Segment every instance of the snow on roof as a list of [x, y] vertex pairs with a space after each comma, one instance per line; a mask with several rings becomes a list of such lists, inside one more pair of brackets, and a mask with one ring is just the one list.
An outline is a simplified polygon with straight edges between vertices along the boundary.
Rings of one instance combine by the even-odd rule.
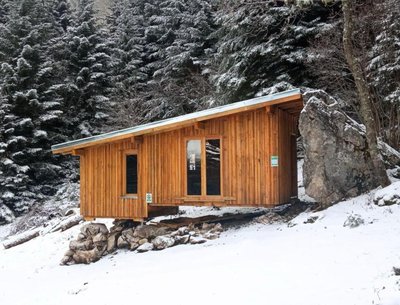
[[53, 153], [63, 153], [76, 149], [89, 146], [92, 142], [94, 144], [100, 141], [125, 138], [154, 132], [163, 128], [186, 123], [193, 123], [204, 120], [229, 114], [236, 111], [238, 112], [242, 110], [245, 111], [250, 107], [255, 107], [259, 104], [261, 108], [265, 103], [269, 103], [273, 104], [274, 101], [292, 97], [294, 99], [301, 94], [300, 89], [293, 89], [282, 92], [255, 98], [221, 106], [166, 119], [111, 132], [106, 133], [94, 136], [66, 142], [52, 146]]

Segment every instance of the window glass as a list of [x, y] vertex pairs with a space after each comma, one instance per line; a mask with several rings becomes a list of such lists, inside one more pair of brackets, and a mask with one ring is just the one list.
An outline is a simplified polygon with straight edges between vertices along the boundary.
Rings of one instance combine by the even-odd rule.
[[221, 155], [220, 148], [220, 139], [214, 139], [212, 140], [206, 140], [206, 145], [205, 149], [206, 153], [206, 183], [207, 195], [221, 195], [220, 184], [220, 159]]
[[129, 194], [137, 194], [138, 184], [137, 162], [137, 155], [127, 155], [126, 158], [126, 193]]
[[201, 195], [201, 140], [188, 140], [187, 143], [187, 151], [186, 149], [187, 154], [186, 159], [187, 157], [187, 195]]

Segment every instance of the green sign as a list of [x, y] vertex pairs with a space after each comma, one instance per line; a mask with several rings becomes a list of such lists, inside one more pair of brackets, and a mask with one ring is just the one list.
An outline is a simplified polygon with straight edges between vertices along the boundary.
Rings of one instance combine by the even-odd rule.
[[151, 204], [152, 202], [152, 193], [146, 193], [146, 203]]
[[271, 156], [271, 167], [278, 167], [279, 163], [279, 159], [278, 156]]

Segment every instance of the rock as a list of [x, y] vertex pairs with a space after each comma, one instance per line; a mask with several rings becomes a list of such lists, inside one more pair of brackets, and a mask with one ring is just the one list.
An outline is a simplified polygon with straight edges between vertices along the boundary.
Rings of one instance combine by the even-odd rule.
[[88, 250], [93, 249], [94, 245], [92, 241], [92, 240], [88, 239], [90, 240], [78, 241], [71, 241], [69, 245], [70, 250], [76, 251], [77, 250]]
[[87, 237], [85, 234], [81, 233], [79, 233], [77, 239], [79, 241], [85, 240]]
[[214, 227], [214, 225], [209, 223], [203, 223], [201, 229], [201, 230], [206, 231], [207, 231]]
[[379, 140], [378, 145], [379, 149], [383, 160], [387, 168], [393, 168], [400, 165], [400, 152], [397, 151], [389, 145]]
[[117, 248], [121, 249], [128, 248], [129, 244], [126, 240], [127, 239], [124, 239], [122, 235], [118, 237], [117, 242]]
[[107, 245], [107, 251], [108, 253], [112, 253], [116, 248], [117, 246], [117, 242], [120, 235], [121, 234], [117, 232], [113, 232], [108, 236]]
[[375, 194], [373, 199], [374, 203], [380, 206], [385, 206], [397, 204], [400, 204], [400, 181], [397, 181], [386, 187], [377, 191]]
[[317, 221], [319, 217], [317, 216], [310, 216], [307, 220], [302, 223], [307, 224], [311, 224], [316, 222], [316, 219]]
[[122, 236], [127, 239], [127, 238], [135, 236], [134, 235], [134, 229], [132, 228], [127, 228], [129, 229], [124, 229], [121, 233]]
[[221, 224], [220, 223], [216, 223], [218, 224], [215, 224], [213, 228], [209, 231], [212, 233], [221, 233], [223, 230], [223, 228]]
[[85, 251], [79, 250], [75, 252], [72, 258], [73, 258], [74, 262], [79, 264], [82, 263], [87, 264], [98, 261], [101, 257], [103, 253], [96, 248], [93, 248], [95, 249]]
[[359, 214], [353, 214], [349, 216], [348, 217], [344, 223], [343, 225], [344, 227], [355, 228], [365, 223], [364, 222], [364, 221]]
[[208, 232], [204, 234], [203, 237], [207, 239], [211, 240], [219, 238], [219, 234], [215, 233]]
[[149, 251], [153, 250], [154, 246], [152, 243], [146, 242], [148, 243], [145, 243], [141, 245], [137, 248], [137, 252], [140, 253], [148, 252]]
[[173, 238], [169, 236], [156, 236], [152, 241], [153, 244], [155, 249], [160, 250], [173, 246], [175, 242], [174, 238]]
[[393, 271], [395, 276], [400, 276], [400, 268], [396, 267], [393, 267]]
[[150, 239], [159, 236], [167, 234], [169, 230], [167, 227], [160, 227], [149, 225], [141, 225], [135, 228], [133, 236], [141, 238], [142, 240], [143, 238]]
[[61, 261], [60, 264], [61, 265], [67, 265], [72, 264], [70, 263], [74, 261], [73, 260], [72, 256], [64, 256]]
[[95, 247], [95, 249], [97, 249], [101, 255], [105, 255], [107, 253], [105, 253], [108, 247], [108, 233], [106, 234], [104, 234], [100, 232], [93, 237], [93, 243]]
[[144, 245], [142, 244], [148, 243], [148, 239], [144, 238], [142, 240], [141, 238], [138, 242], [139, 245]]
[[72, 257], [74, 253], [74, 250], [73, 252], [70, 248], [69, 251], [68, 249], [64, 255], [65, 256], [67, 256]]
[[93, 236], [99, 233], [108, 234], [109, 232], [107, 228], [104, 224], [100, 223], [90, 223], [81, 227], [81, 233], [85, 234], [87, 236]]
[[367, 151], [367, 145], [365, 137], [365, 127], [352, 119], [339, 109], [338, 104], [331, 99], [329, 105], [319, 98], [312, 96], [308, 101], [300, 115], [299, 128], [303, 139], [305, 155], [303, 170], [304, 183], [306, 194], [315, 199], [326, 207], [346, 197], [355, 196], [375, 188], [379, 185], [373, 170], [372, 162]]
[[189, 241], [191, 245], [192, 244], [201, 244], [206, 242], [207, 241], [206, 239], [201, 237], [197, 237], [191, 236]]
[[392, 176], [397, 179], [400, 179], [400, 167], [396, 167], [398, 168], [393, 169]]
[[129, 245], [129, 249], [132, 251], [136, 250], [139, 246], [139, 243], [133, 242]]
[[181, 227], [177, 230], [179, 233], [179, 235], [185, 235], [189, 233], [189, 231], [188, 227], [184, 226], [186, 227]]
[[96, 234], [93, 238], [93, 242], [95, 246], [102, 245], [103, 245], [107, 242], [108, 236], [108, 232], [107, 234], [100, 233]]
[[179, 235], [174, 237], [175, 243], [176, 245], [180, 244], [184, 244], [188, 243], [190, 239], [190, 235], [185, 235], [181, 236]]
[[284, 222], [284, 218], [278, 214], [273, 212], [269, 212], [265, 214], [255, 218], [254, 220], [256, 223], [267, 224], [280, 223]]

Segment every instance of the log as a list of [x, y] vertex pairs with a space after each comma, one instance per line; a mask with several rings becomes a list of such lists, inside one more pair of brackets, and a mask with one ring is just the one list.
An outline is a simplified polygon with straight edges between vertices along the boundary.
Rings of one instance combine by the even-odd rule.
[[80, 215], [74, 215], [62, 221], [53, 227], [50, 231], [52, 233], [60, 230], [63, 231], [64, 231], [78, 224], [83, 221], [83, 217]]
[[68, 221], [67, 221], [61, 225], [61, 230], [62, 232], [74, 226], [79, 224], [83, 221], [83, 217], [80, 215], [76, 215], [74, 216], [69, 218]]
[[40, 231], [39, 229], [35, 229], [37, 230], [25, 232], [21, 234], [14, 236], [11, 240], [7, 240], [4, 242], [3, 243], [4, 248], [7, 249], [17, 246], [33, 239], [34, 238], [38, 237], [40, 235]]

